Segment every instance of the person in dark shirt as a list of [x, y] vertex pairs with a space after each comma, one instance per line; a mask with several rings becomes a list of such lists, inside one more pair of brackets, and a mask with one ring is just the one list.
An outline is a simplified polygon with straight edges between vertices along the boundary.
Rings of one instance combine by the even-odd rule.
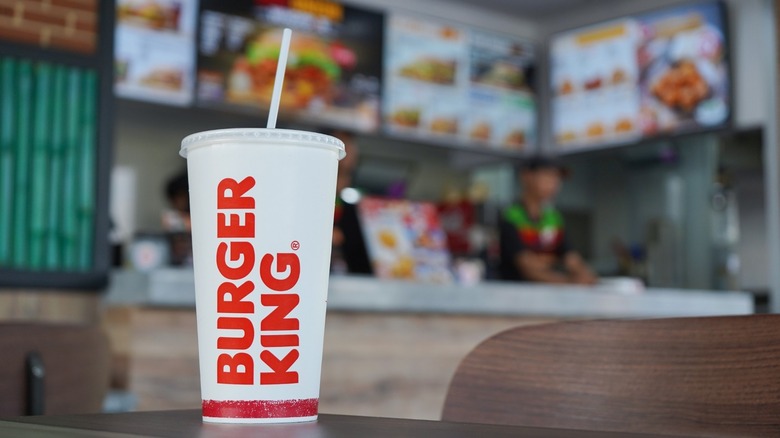
[[336, 130], [327, 133], [345, 142], [346, 155], [339, 163], [337, 182], [337, 197], [334, 217], [333, 240], [333, 260], [339, 259], [344, 262], [348, 273], [357, 274], [372, 274], [372, 269], [367, 252], [357, 211], [356, 199], [345, 196], [344, 189], [351, 189], [351, 193], [358, 193], [351, 187], [353, 174], [358, 161], [359, 152], [353, 134], [346, 131]]
[[500, 222], [501, 274], [503, 279], [510, 280], [565, 284], [593, 284], [598, 280], [580, 255], [568, 245], [562, 215], [551, 205], [558, 192], [566, 170], [551, 158], [538, 156], [525, 161], [520, 171], [520, 180], [522, 192], [519, 202], [512, 205], [503, 212]]

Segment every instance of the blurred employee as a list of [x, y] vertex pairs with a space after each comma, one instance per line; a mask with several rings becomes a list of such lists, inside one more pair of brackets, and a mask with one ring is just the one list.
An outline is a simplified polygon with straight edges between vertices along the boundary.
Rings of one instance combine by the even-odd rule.
[[334, 217], [333, 240], [333, 270], [357, 274], [371, 274], [372, 272], [363, 237], [357, 212], [357, 204], [360, 198], [360, 193], [352, 185], [352, 177], [357, 165], [359, 153], [353, 134], [346, 131], [337, 130], [328, 133], [344, 142], [346, 155], [338, 164], [337, 189], [337, 196]]
[[168, 180], [165, 187], [165, 195], [169, 205], [162, 213], [162, 225], [164, 230], [170, 232], [187, 232], [191, 231], [190, 213], [189, 194], [188, 175], [186, 170], [178, 173]]
[[519, 175], [522, 193], [519, 203], [512, 205], [503, 213], [500, 227], [501, 261], [501, 274], [504, 279], [513, 280], [563, 284], [593, 284], [598, 280], [577, 252], [572, 250], [567, 243], [562, 217], [552, 204], [567, 170], [550, 158], [538, 156], [525, 161]]
[[192, 245], [190, 211], [188, 176], [186, 170], [177, 174], [167, 181], [165, 188], [165, 193], [170, 207], [162, 212], [162, 224], [168, 238], [170, 250], [170, 264], [175, 265], [192, 265]]

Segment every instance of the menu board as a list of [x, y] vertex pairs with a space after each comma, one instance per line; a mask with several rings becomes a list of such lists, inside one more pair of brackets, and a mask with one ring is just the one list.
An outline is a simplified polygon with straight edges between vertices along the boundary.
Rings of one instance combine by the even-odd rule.
[[536, 133], [536, 105], [530, 82], [534, 66], [534, 48], [529, 42], [487, 32], [476, 31], [437, 21], [402, 15], [390, 15], [386, 33], [384, 115], [387, 131], [392, 134], [438, 140], [464, 145], [476, 145], [487, 148], [519, 150], [534, 144]]
[[271, 97], [283, 27], [290, 27], [293, 32], [280, 106], [280, 115], [364, 132], [378, 130], [383, 32], [383, 18], [381, 14], [362, 10], [323, 0], [241, 0], [229, 1], [203, 0], [198, 63], [197, 101], [200, 106], [256, 112], [267, 111]]
[[422, 203], [369, 197], [362, 200], [358, 206], [358, 210], [368, 252], [375, 275], [381, 278], [407, 279], [431, 282], [445, 283], [453, 281], [450, 269], [451, 258], [447, 248], [446, 235], [439, 220], [436, 205], [429, 203]]
[[556, 36], [551, 43], [552, 128], [556, 145], [566, 150], [633, 141], [658, 135], [697, 131], [726, 125], [730, 118], [729, 72], [727, 58], [728, 52], [725, 31], [725, 11], [719, 2], [707, 2], [671, 8], [575, 30]]
[[115, 92], [118, 96], [166, 104], [183, 106], [191, 103], [193, 99], [195, 62], [195, 30], [198, 7], [198, 0], [118, 0], [116, 8], [115, 53]]

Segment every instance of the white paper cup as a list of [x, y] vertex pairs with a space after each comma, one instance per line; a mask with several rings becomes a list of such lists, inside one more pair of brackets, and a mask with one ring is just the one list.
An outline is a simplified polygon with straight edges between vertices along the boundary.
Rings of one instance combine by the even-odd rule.
[[338, 159], [344, 157], [344, 144], [336, 138], [312, 132], [276, 129], [225, 129], [192, 134], [182, 141], [181, 155], [188, 159], [201, 387], [204, 421], [230, 423], [272, 423], [314, 421], [317, 416]]

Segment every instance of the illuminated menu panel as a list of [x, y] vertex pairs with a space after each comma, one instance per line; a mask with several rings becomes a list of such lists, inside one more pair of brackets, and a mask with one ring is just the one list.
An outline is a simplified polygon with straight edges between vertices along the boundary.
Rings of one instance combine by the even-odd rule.
[[195, 29], [198, 7], [198, 0], [119, 0], [116, 7], [117, 19], [115, 38], [115, 91], [118, 96], [172, 105], [184, 106], [190, 104], [193, 99], [195, 63]]
[[394, 135], [438, 140], [455, 144], [497, 149], [521, 150], [534, 144], [536, 133], [536, 107], [531, 85], [534, 66], [534, 48], [529, 42], [487, 32], [476, 31], [444, 22], [401, 15], [390, 15], [387, 26], [385, 67], [384, 117], [387, 131]]
[[726, 125], [730, 118], [729, 73], [727, 59], [727, 43], [724, 28], [724, 11], [720, 3], [711, 2], [677, 7], [609, 22], [556, 35], [551, 44], [552, 127], [554, 140], [561, 150], [595, 147], [608, 144], [625, 143], [660, 135], [711, 129]]

